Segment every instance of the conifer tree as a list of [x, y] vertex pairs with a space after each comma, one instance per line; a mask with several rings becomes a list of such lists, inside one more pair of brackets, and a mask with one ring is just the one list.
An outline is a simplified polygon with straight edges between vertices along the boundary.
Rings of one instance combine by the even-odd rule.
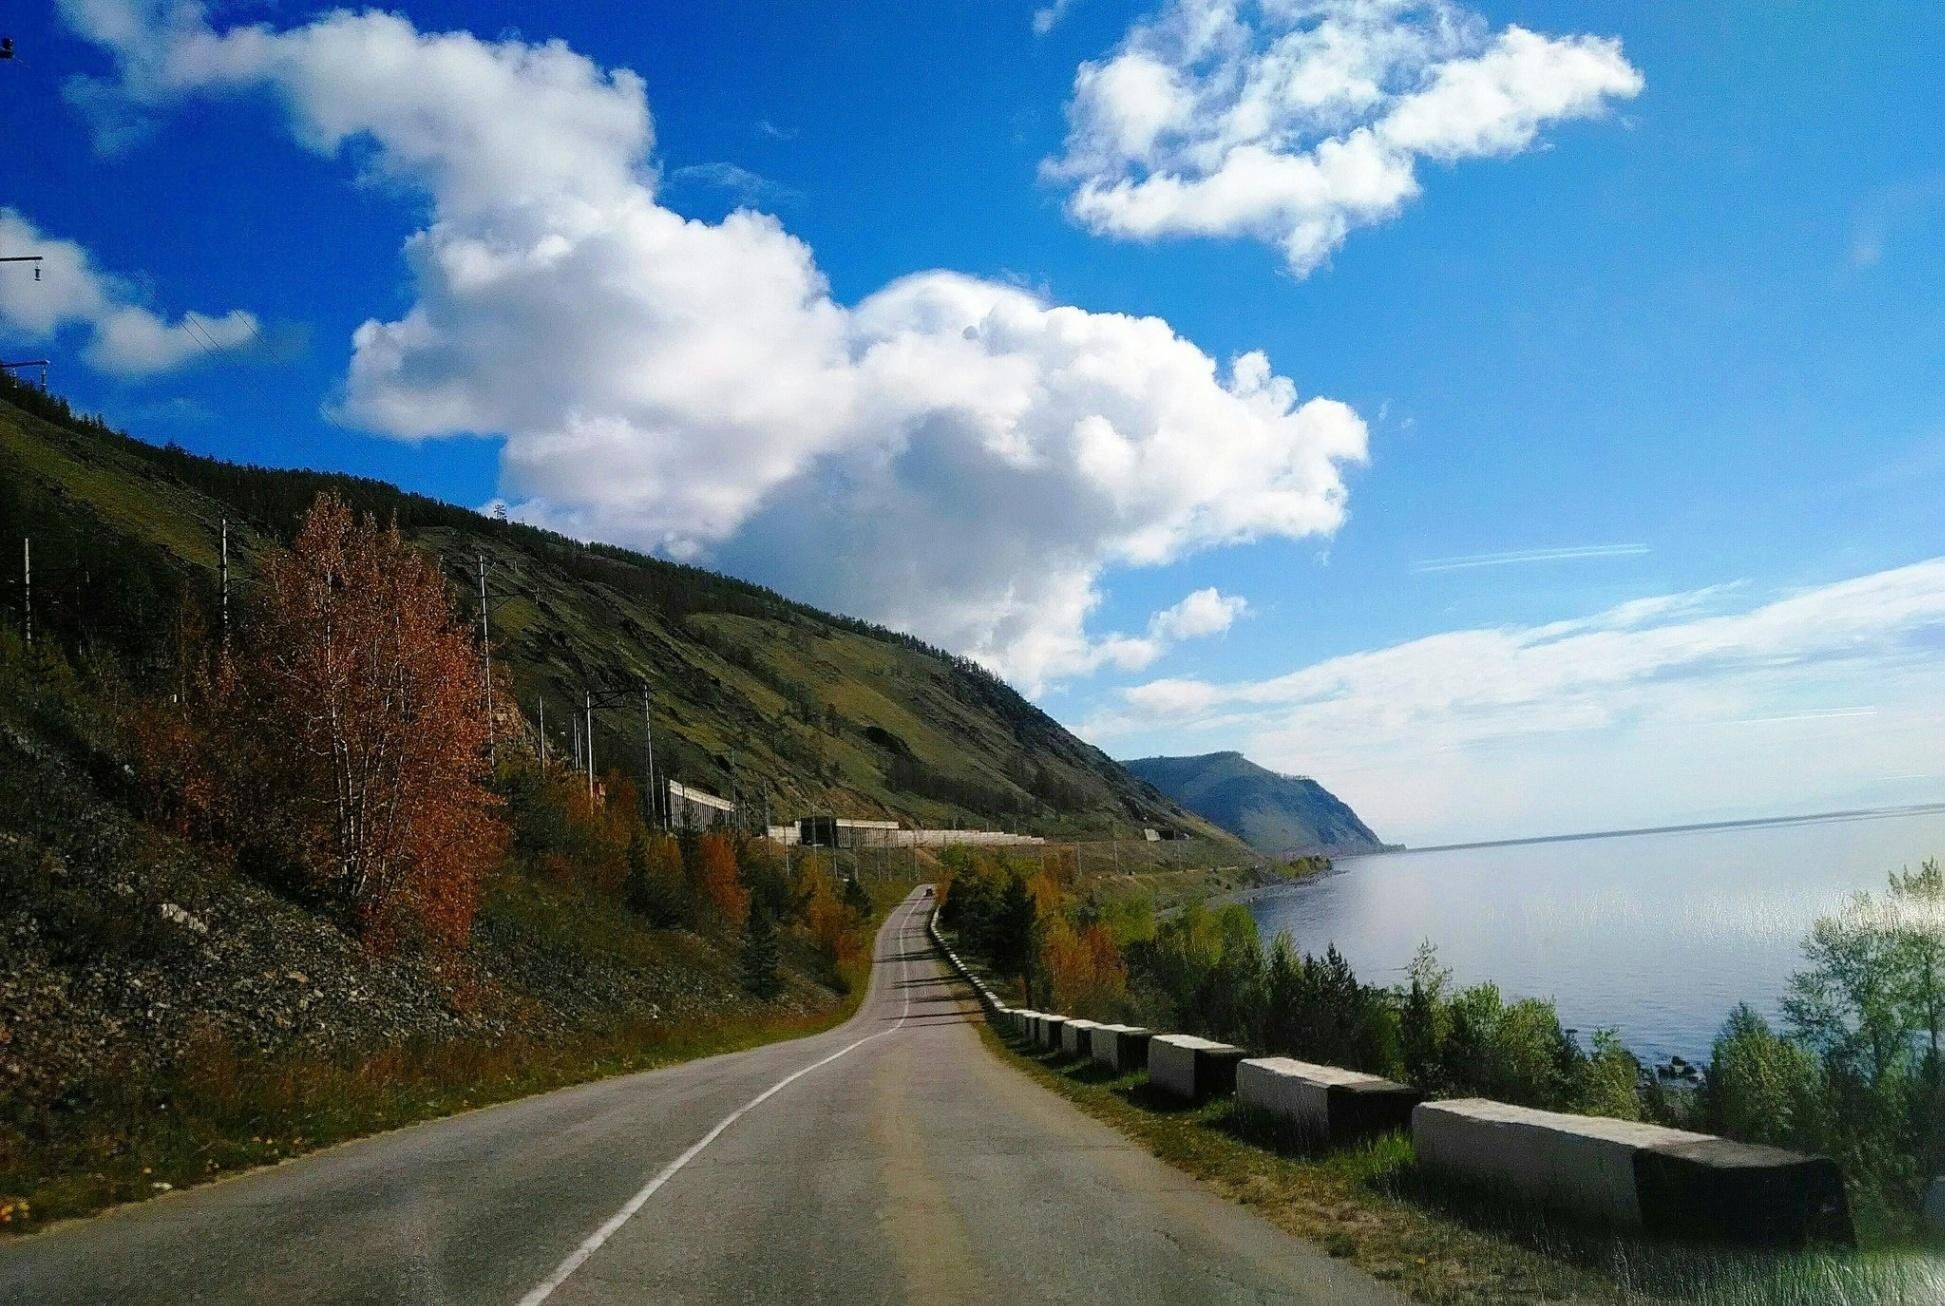
[[749, 912], [744, 929], [742, 955], [743, 982], [745, 989], [758, 998], [768, 1001], [781, 994], [782, 986], [779, 972], [780, 954], [778, 934], [774, 922], [767, 911], [760, 907]]

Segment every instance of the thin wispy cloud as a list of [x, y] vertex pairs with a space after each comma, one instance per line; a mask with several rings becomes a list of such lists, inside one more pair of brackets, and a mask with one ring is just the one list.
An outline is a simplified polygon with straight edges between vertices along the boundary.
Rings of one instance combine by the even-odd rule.
[[1390, 836], [1414, 841], [1643, 824], [1704, 812], [1754, 815], [1798, 809], [1810, 793], [1861, 805], [1940, 798], [1919, 783], [1885, 780], [1934, 772], [1945, 720], [1945, 559], [1940, 558], [1763, 599], [1744, 584], [1634, 600], [1586, 616], [1537, 624], [1461, 629], [1323, 660], [1268, 679], [1226, 682], [1171, 677], [1123, 689], [1119, 705], [1080, 726], [1087, 737], [1160, 752], [1235, 747], [1273, 768], [1317, 775]]
[[712, 161], [676, 168], [668, 174], [669, 181], [676, 186], [700, 186], [728, 193], [738, 204], [748, 207], [779, 207], [796, 203], [804, 197], [796, 189], [731, 162]]
[[1784, 714], [1734, 718], [1719, 724], [1734, 726], [1785, 723], [1875, 716], [1878, 710], [1874, 705], [1861, 707], [1822, 709]]
[[1514, 565], [1634, 557], [1648, 554], [1652, 550], [1645, 544], [1598, 544], [1497, 552], [1413, 561], [1409, 569], [1413, 574], [1420, 574]]
[[1035, 11], [1032, 16], [1032, 28], [1036, 35], [1047, 36], [1063, 19], [1076, 0], [1053, 0], [1053, 2]]
[[1859, 206], [1854, 222], [1848, 255], [1850, 264], [1857, 269], [1871, 269], [1882, 262], [1889, 247], [1901, 238], [1909, 238], [1945, 211], [1945, 173], [1938, 173], [1883, 187], [1871, 192]]

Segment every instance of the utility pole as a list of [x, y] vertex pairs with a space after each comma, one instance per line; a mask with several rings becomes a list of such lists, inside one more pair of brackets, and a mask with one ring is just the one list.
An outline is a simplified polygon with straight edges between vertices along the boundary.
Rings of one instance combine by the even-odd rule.
[[545, 703], [544, 691], [538, 700], [537, 708], [538, 726], [538, 749], [540, 766], [543, 778], [545, 774], [547, 758], [547, 740], [545, 726]]
[[31, 554], [31, 537], [23, 537], [23, 578], [25, 642], [31, 647], [34, 635], [33, 622]]
[[582, 750], [581, 725], [579, 715], [570, 714], [572, 733], [573, 763], [577, 770], [582, 764]]
[[661, 800], [657, 790], [653, 746], [651, 694], [648, 682], [644, 677], [641, 686], [645, 728], [647, 771], [647, 797], [649, 805], [650, 825], [652, 829], [660, 827]]
[[219, 560], [221, 626], [224, 648], [228, 648], [230, 631], [229, 610], [229, 572], [227, 516], [221, 519], [221, 538]]
[[591, 685], [584, 685], [583, 719], [585, 725], [583, 746], [585, 753], [586, 772], [589, 797], [591, 804], [595, 795], [594, 711], [598, 709], [612, 709], [631, 700], [634, 690], [611, 687], [603, 687], [598, 701]]
[[494, 730], [490, 652], [490, 635], [486, 567], [483, 552], [476, 555], [477, 560], [481, 610], [480, 614], [485, 702], [488, 732], [489, 769], [497, 769], [497, 760]]

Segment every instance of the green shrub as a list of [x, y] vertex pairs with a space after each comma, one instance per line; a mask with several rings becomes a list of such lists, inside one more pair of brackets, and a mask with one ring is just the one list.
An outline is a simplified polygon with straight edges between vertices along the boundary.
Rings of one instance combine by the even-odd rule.
[[1732, 1012], [1715, 1041], [1700, 1100], [1706, 1126], [1718, 1133], [1753, 1142], [1815, 1150], [1821, 1146], [1828, 1134], [1821, 1107], [1827, 1089], [1821, 1065], [1806, 1048], [1774, 1033], [1765, 1019], [1746, 1004], [1739, 1004]]

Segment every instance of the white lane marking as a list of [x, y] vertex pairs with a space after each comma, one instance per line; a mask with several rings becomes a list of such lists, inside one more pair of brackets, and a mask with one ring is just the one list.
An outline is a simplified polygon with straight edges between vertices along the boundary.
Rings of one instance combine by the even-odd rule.
[[739, 1119], [801, 1077], [840, 1058], [864, 1044], [898, 1031], [909, 1016], [911, 997], [906, 937], [920, 898], [908, 909], [895, 939], [901, 954], [901, 983], [905, 990], [904, 1004], [898, 1021], [890, 1028], [865, 1037], [816, 1062], [786, 1076], [724, 1118], [653, 1177], [619, 1211], [592, 1234], [543, 1281], [519, 1300], [519, 1306], [540, 1306], [675, 1175]]

